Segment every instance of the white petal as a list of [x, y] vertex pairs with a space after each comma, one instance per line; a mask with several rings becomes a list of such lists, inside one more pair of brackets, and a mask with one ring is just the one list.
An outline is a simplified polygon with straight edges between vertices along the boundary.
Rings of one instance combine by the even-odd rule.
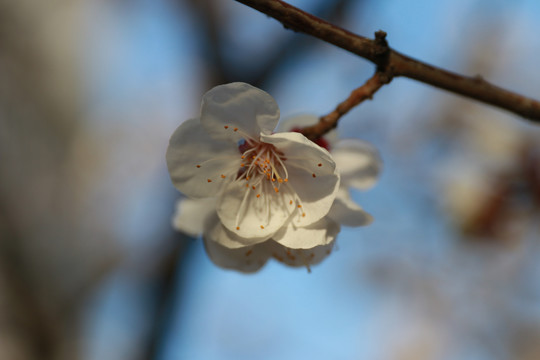
[[334, 241], [328, 244], [318, 246], [308, 249], [290, 249], [276, 242], [271, 241], [267, 243], [268, 250], [276, 260], [290, 266], [306, 266], [310, 271], [310, 266], [319, 263], [331, 253], [335, 242]]
[[[314, 125], [319, 122], [319, 118], [315, 115], [309, 114], [301, 114], [291, 118], [283, 119], [280, 123], [277, 128], [279, 132], [290, 132], [294, 130], [292, 129], [298, 128], [302, 129], [302, 128]], [[331, 130], [323, 136], [323, 139], [328, 142], [330, 147], [330, 151], [332, 150], [333, 146], [338, 140], [338, 135], [336, 130]]]
[[296, 212], [299, 216], [295, 216], [295, 226], [306, 226], [319, 220], [327, 214], [332, 204], [339, 186], [339, 175], [336, 169], [335, 164], [329, 152], [315, 144], [299, 133], [277, 133], [266, 136], [261, 136], [261, 140], [268, 143], [274, 144], [277, 149], [283, 153], [286, 159], [284, 163], [288, 172], [288, 185], [297, 197], [296, 202], [302, 207]]
[[369, 225], [373, 220], [372, 216], [366, 212], [357, 204], [352, 200], [347, 189], [341, 187], [328, 214], [328, 216], [342, 225], [354, 227]]
[[334, 241], [340, 230], [339, 224], [327, 217], [325, 217], [320, 220], [306, 227], [298, 227], [294, 225], [294, 221], [289, 222], [289, 224], [281, 229], [273, 236], [273, 240], [288, 248], [295, 249], [310, 249], [322, 245], [326, 245]]
[[[284, 186], [279, 193], [275, 192], [271, 184], [263, 180], [255, 191], [249, 186], [247, 180], [237, 181], [226, 186], [219, 201], [217, 210], [220, 220], [227, 229], [241, 237], [251, 239], [255, 242], [268, 239], [283, 226], [288, 219], [295, 208], [287, 204], [292, 197]], [[255, 196], [260, 193], [260, 197]]]
[[201, 122], [211, 136], [216, 139], [232, 141], [235, 144], [241, 139], [247, 136], [257, 140], [260, 133], [266, 134], [270, 134], [276, 126], [279, 119], [279, 109], [274, 99], [267, 93], [246, 83], [241, 83], [237, 82], [218, 86], [213, 88], [204, 95], [201, 108]]
[[220, 175], [228, 177], [235, 175], [240, 163], [239, 151], [236, 145], [210, 138], [197, 118], [186, 121], [179, 126], [173, 134], [170, 140], [166, 155], [166, 159], [171, 179], [175, 187], [183, 193], [191, 197], [200, 198], [213, 196], [217, 194], [225, 181]]
[[204, 243], [207, 254], [214, 264], [223, 268], [235, 270], [248, 273], [257, 271], [266, 263], [270, 255], [268, 251], [265, 243], [255, 245], [241, 248], [231, 249], [204, 237]]
[[203, 233], [204, 225], [205, 221], [209, 218], [210, 215], [215, 213], [217, 198], [195, 199], [184, 198], [178, 201], [176, 205], [176, 210], [173, 219], [173, 227], [178, 230], [183, 232], [191, 236], [196, 237]]
[[332, 155], [336, 163], [341, 176], [342, 186], [349, 186], [360, 189], [366, 189], [371, 187], [375, 184], [382, 166], [382, 162], [378, 152], [373, 146], [366, 142], [351, 139], [338, 142], [332, 150]]
[[261, 240], [256, 242], [251, 239], [242, 238], [238, 236], [234, 233], [226, 229], [222, 224], [218, 217], [215, 211], [208, 217], [207, 217], [204, 223], [203, 237], [206, 239], [209, 239], [222, 245], [228, 248], [233, 249], [240, 248], [252, 245], [256, 243], [264, 242], [266, 240]]

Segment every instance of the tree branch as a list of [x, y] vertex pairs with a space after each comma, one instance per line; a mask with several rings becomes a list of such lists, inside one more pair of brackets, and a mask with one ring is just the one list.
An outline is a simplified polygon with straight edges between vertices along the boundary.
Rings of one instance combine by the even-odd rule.
[[368, 60], [376, 65], [378, 72], [384, 73], [389, 81], [394, 77], [401, 76], [409, 78], [477, 100], [509, 111], [531, 120], [536, 123], [540, 123], [540, 102], [492, 85], [479, 76], [471, 77], [461, 75], [441, 69], [411, 58], [391, 49], [385, 39], [386, 33], [378, 31], [375, 39], [368, 39], [345, 30], [279, 0], [236, 0], [280, 21], [286, 28], [305, 33], [344, 49]]
[[337, 123], [339, 119], [354, 107], [367, 99], [371, 99], [374, 94], [385, 84], [387, 84], [390, 80], [383, 72], [377, 71], [365, 84], [351, 92], [348, 98], [337, 106], [335, 110], [325, 116], [322, 116], [317, 124], [303, 128], [300, 132], [312, 141], [316, 140], [337, 126]]

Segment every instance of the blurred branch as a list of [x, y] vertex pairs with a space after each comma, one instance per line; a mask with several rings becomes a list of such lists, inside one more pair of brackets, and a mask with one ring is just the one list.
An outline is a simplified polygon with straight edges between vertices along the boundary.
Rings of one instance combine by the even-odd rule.
[[321, 117], [319, 122], [315, 125], [303, 128], [301, 131], [306, 137], [313, 141], [319, 138], [337, 126], [338, 120], [355, 106], [367, 99], [371, 99], [375, 92], [379, 90], [383, 85], [388, 83], [391, 79], [384, 72], [377, 71], [365, 84], [351, 92], [348, 98], [337, 106], [335, 110], [325, 116]]
[[280, 21], [286, 28], [305, 33], [342, 48], [374, 63], [379, 71], [386, 73], [390, 81], [392, 77], [401, 76], [409, 78], [443, 89], [504, 109], [529, 119], [536, 123], [540, 122], [540, 102], [492, 85], [479, 76], [469, 77], [444, 70], [411, 58], [391, 49], [385, 41], [386, 32], [378, 31], [375, 39], [369, 39], [350, 32], [292, 6], [280, 0], [236, 0]]

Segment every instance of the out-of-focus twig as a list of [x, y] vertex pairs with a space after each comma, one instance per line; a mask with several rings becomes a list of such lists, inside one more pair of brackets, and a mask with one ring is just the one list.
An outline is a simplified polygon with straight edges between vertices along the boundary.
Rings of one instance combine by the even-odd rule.
[[540, 122], [540, 102], [492, 85], [479, 76], [470, 77], [454, 73], [422, 62], [411, 58], [391, 49], [384, 40], [386, 34], [380, 31], [374, 40], [357, 35], [303, 11], [280, 0], [236, 0], [280, 21], [286, 28], [305, 33], [342, 48], [366, 59], [374, 63], [378, 69], [384, 71], [389, 77], [403, 76], [483, 102], [509, 111], [536, 122]]

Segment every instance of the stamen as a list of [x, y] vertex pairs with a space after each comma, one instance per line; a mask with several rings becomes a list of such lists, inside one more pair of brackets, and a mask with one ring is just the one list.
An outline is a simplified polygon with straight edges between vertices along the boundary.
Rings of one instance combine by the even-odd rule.
[[236, 132], [238, 131], [238, 128], [236, 127], [232, 130]]
[[259, 198], [260, 198], [260, 194], [257, 194], [256, 197]]
[[252, 186], [252, 189], [255, 190], [256, 188], [256, 186]]
[[213, 181], [211, 179], [207, 179], [208, 184], [209, 183]]
[[196, 165], [197, 168], [200, 168], [202, 166], [200, 165]]
[[290, 200], [289, 204], [292, 205], [293, 204], [293, 200]]
[[259, 228], [264, 229], [264, 226], [262, 225], [259, 226], [261, 227]]
[[227, 177], [223, 174], [221, 174], [221, 178], [223, 178], [223, 179]]
[[229, 129], [227, 128], [230, 126], [226, 125], [224, 127], [225, 129]]
[[238, 226], [237, 225], [236, 230], [240, 230], [240, 227]]
[[322, 165], [322, 163], [320, 163], [319, 162], [318, 167], [321, 167]]
[[314, 172], [312, 175], [313, 178], [316, 178], [316, 174]]
[[300, 204], [298, 204], [297, 207], [300, 208], [303, 206]]

